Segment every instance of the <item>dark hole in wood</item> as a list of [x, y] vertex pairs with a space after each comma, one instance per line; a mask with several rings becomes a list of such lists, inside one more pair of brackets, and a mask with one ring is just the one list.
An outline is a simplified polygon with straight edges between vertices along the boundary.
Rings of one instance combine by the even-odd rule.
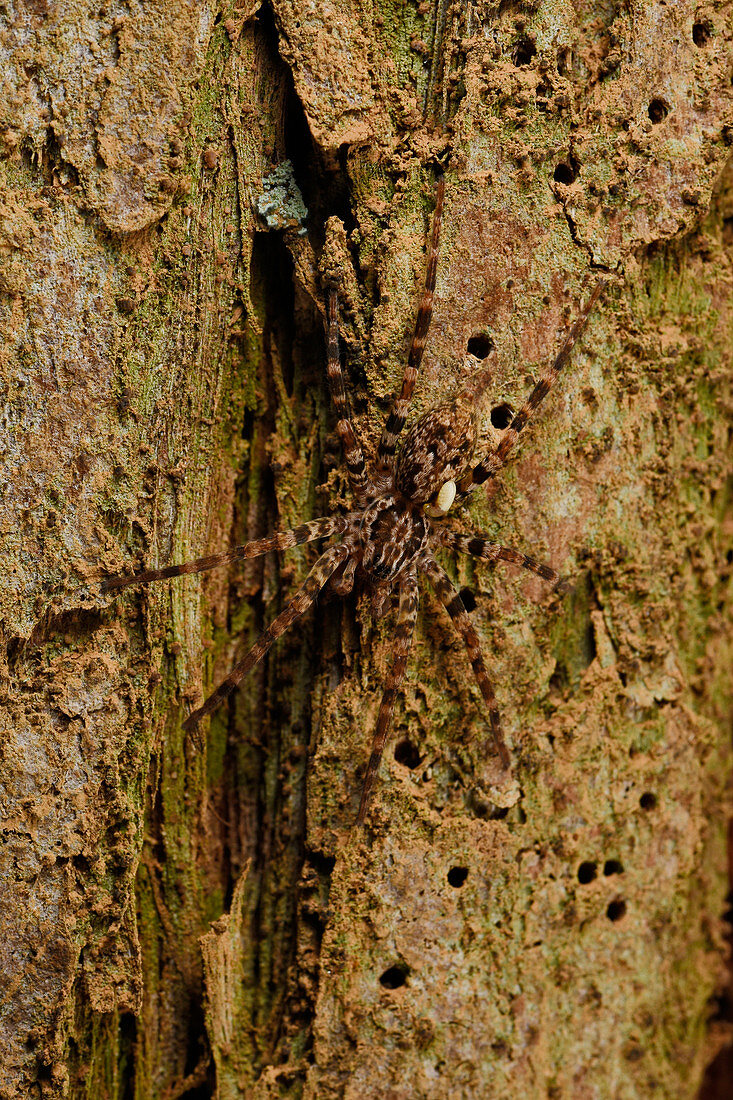
[[459, 594], [466, 610], [470, 612], [474, 610], [476, 606], [476, 600], [473, 591], [467, 587], [463, 587]]
[[582, 884], [587, 884], [593, 881], [597, 876], [597, 863], [590, 861], [585, 861], [579, 865], [577, 873], [578, 881]]
[[386, 988], [392, 990], [399, 988], [405, 984], [409, 971], [407, 967], [403, 965], [396, 965], [390, 967], [383, 972], [379, 979], [381, 985]]
[[609, 904], [606, 912], [608, 919], [614, 922], [619, 921], [625, 915], [627, 907], [625, 901], [621, 899], [616, 899]]
[[475, 333], [469, 339], [467, 345], [467, 352], [480, 360], [486, 359], [493, 348], [493, 342], [487, 333]]
[[514, 411], [511, 405], [507, 403], [503, 403], [492, 408], [490, 415], [491, 424], [494, 428], [502, 430], [507, 428], [513, 419]]
[[557, 58], [557, 70], [560, 75], [568, 75], [571, 71], [573, 63], [573, 57], [572, 50], [566, 47], [564, 47], [558, 51]]
[[565, 162], [561, 162], [556, 165], [553, 174], [554, 181], [567, 185], [572, 184], [577, 177], [577, 170], [571, 165]]
[[511, 52], [512, 59], [515, 65], [520, 66], [525, 66], [530, 64], [533, 57], [537, 54], [536, 44], [529, 37], [522, 37], [514, 45]]
[[418, 748], [408, 739], [403, 739], [396, 744], [394, 752], [394, 759], [400, 764], [412, 770], [416, 769], [422, 760]]
[[450, 885], [456, 888], [460, 888], [465, 882], [468, 876], [468, 869], [465, 867], [457, 866], [449, 869], [447, 876], [447, 879]]
[[669, 106], [661, 99], [653, 99], [649, 104], [647, 114], [652, 123], [656, 125], [662, 122], [669, 112]]
[[706, 46], [711, 36], [712, 28], [711, 23], [700, 21], [694, 24], [692, 30], [693, 43], [700, 48]]

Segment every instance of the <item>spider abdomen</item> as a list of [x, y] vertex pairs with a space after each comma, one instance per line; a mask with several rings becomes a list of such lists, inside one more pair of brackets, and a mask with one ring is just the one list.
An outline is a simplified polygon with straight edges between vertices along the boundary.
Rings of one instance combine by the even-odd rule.
[[372, 502], [364, 512], [359, 534], [363, 551], [362, 566], [366, 573], [380, 583], [397, 577], [402, 571], [427, 545], [429, 527], [425, 516], [408, 502], [403, 502], [393, 495], [387, 495]]
[[408, 431], [399, 452], [395, 474], [395, 488], [409, 500], [417, 504], [424, 504], [436, 495], [447, 481], [457, 481], [467, 471], [475, 448], [476, 428], [473, 411], [464, 404], [455, 402], [435, 407], [419, 419]]

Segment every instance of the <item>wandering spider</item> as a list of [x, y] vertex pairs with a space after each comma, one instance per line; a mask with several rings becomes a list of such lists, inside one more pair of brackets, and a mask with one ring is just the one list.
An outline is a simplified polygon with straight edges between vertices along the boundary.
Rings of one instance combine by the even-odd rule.
[[338, 302], [335, 288], [328, 289], [327, 307], [328, 378], [355, 508], [348, 514], [325, 517], [218, 554], [161, 569], [107, 579], [102, 585], [106, 591], [201, 571], [335, 535], [342, 539], [322, 552], [300, 589], [226, 678], [183, 725], [188, 731], [214, 711], [330, 582], [332, 591], [342, 595], [351, 591], [358, 568], [371, 585], [374, 615], [378, 616], [388, 608], [395, 587], [400, 597], [392, 666], [383, 693], [356, 823], [363, 823], [388, 732], [396, 695], [403, 679], [418, 609], [418, 573], [425, 573], [463, 640], [479, 687], [488, 708], [493, 738], [505, 770], [510, 762], [494, 692], [486, 670], [477, 635], [458, 591], [433, 554], [434, 548], [446, 548], [488, 563], [511, 562], [562, 588], [564, 583], [552, 568], [480, 534], [464, 535], [453, 532], [443, 521], [453, 502], [498, 473], [529, 419], [554, 384], [604, 287], [599, 279], [552, 365], [511, 421], [497, 447], [475, 464], [472, 458], [478, 432], [471, 403], [459, 400], [439, 405], [421, 417], [410, 427], [397, 454], [398, 439], [404, 428], [431, 321], [445, 183], [441, 178], [437, 185], [436, 202], [428, 251], [426, 279], [400, 391], [382, 432], [374, 468], [368, 473], [363, 452], [349, 417], [346, 390], [338, 352]]

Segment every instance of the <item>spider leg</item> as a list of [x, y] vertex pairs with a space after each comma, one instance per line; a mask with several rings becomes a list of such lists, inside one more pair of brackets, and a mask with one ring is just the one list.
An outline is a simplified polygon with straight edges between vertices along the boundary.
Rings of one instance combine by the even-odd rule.
[[419, 597], [416, 573], [408, 573], [400, 582], [400, 600], [393, 661], [382, 698], [372, 745], [372, 749], [364, 780], [356, 825], [363, 825], [370, 797], [386, 741], [396, 696], [405, 674], [407, 660], [417, 617]]
[[436, 533], [441, 544], [450, 549], [468, 555], [477, 560], [492, 563], [499, 561], [511, 562], [535, 574], [553, 584], [553, 589], [562, 594], [570, 591], [571, 585], [558, 573], [548, 565], [541, 563], [517, 550], [491, 541], [482, 535], [460, 535], [444, 528], [436, 528]]
[[448, 612], [457, 631], [461, 636], [465, 644], [475, 677], [488, 708], [492, 734], [504, 768], [510, 768], [510, 756], [504, 740], [499, 712], [493, 688], [482, 657], [478, 635], [469, 617], [461, 597], [447, 574], [431, 555], [426, 554], [421, 560], [420, 564], [434, 588], [436, 593]]
[[262, 633], [245, 657], [237, 664], [229, 675], [204, 702], [201, 707], [194, 711], [182, 725], [188, 731], [194, 729], [203, 718], [212, 713], [237, 686], [244, 677], [265, 655], [271, 647], [310, 606], [332, 575], [350, 556], [352, 549], [346, 542], [331, 547], [320, 557], [295, 595], [286, 605], [284, 609]]
[[143, 584], [172, 577], [209, 570], [236, 560], [253, 558], [274, 550], [285, 550], [298, 545], [346, 531], [352, 517], [338, 515], [310, 521], [291, 530], [276, 533], [263, 539], [256, 540], [224, 552], [199, 558], [192, 561], [155, 570], [145, 570], [136, 574], [107, 578], [101, 582], [102, 591], [107, 592], [135, 584]]
[[404, 426], [423, 354], [432, 313], [445, 186], [442, 176], [438, 181], [436, 191], [436, 202], [433, 218], [424, 292], [418, 311], [413, 336], [403, 377], [401, 390], [387, 419], [378, 447], [377, 463], [379, 471], [386, 474], [392, 470], [398, 438]]
[[331, 585], [331, 591], [340, 596], [344, 596], [348, 595], [353, 591], [357, 561], [356, 557], [351, 557], [347, 561], [343, 570], [333, 578]]
[[491, 452], [464, 477], [459, 484], [459, 491], [466, 493], [475, 485], [479, 485], [495, 475], [506, 463], [507, 457], [530, 418], [554, 385], [560, 372], [567, 362], [574, 346], [586, 326], [590, 314], [606, 284], [606, 280], [600, 278], [594, 286], [589, 299], [567, 336], [552, 366], [537, 383], [526, 402], [514, 417], [496, 449]]
[[350, 484], [357, 507], [363, 508], [367, 505], [371, 487], [367, 473], [362, 449], [349, 417], [345, 383], [339, 355], [338, 338], [338, 297], [335, 288], [328, 292], [327, 311], [327, 373], [332, 400], [338, 417], [337, 433], [341, 441]]

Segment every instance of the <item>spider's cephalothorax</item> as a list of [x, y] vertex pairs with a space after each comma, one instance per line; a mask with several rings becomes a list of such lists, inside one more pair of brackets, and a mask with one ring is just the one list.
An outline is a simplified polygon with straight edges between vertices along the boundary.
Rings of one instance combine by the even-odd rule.
[[427, 545], [429, 533], [428, 522], [423, 512], [411, 502], [390, 495], [376, 499], [364, 512], [359, 531], [359, 547], [357, 551], [357, 560], [368, 577], [377, 584], [396, 580]]
[[554, 570], [514, 549], [488, 540], [483, 534], [464, 535], [452, 531], [444, 519], [457, 495], [464, 496], [497, 473], [503, 466], [522, 429], [554, 383], [604, 286], [599, 279], [555, 360], [510, 423], [497, 447], [476, 463], [474, 456], [477, 432], [472, 409], [459, 401], [436, 407], [416, 421], [404, 437], [397, 457], [397, 444], [405, 423], [431, 319], [444, 191], [443, 179], [437, 184], [437, 198], [428, 252], [426, 282], [400, 391], [384, 428], [371, 474], [349, 418], [344, 379], [338, 354], [338, 306], [336, 289], [330, 288], [327, 298], [328, 377], [354, 503], [353, 512], [311, 521], [302, 526], [188, 563], [105, 580], [105, 591], [204, 570], [226, 563], [336, 535], [342, 538], [322, 552], [300, 589], [213, 694], [184, 723], [188, 730], [214, 711], [295, 620], [307, 610], [327, 583], [339, 595], [350, 591], [358, 568], [372, 585], [374, 614], [382, 614], [395, 590], [400, 598], [392, 664], [381, 702], [356, 823], [362, 825], [387, 735], [395, 699], [404, 674], [418, 609], [418, 572], [426, 576], [444, 605], [466, 647], [471, 666], [487, 706], [494, 740], [504, 768], [509, 768], [509, 754], [503, 738], [500, 717], [475, 630], [459, 593], [432, 553], [443, 546], [486, 562], [508, 561], [521, 566], [560, 587], [561, 579]]

